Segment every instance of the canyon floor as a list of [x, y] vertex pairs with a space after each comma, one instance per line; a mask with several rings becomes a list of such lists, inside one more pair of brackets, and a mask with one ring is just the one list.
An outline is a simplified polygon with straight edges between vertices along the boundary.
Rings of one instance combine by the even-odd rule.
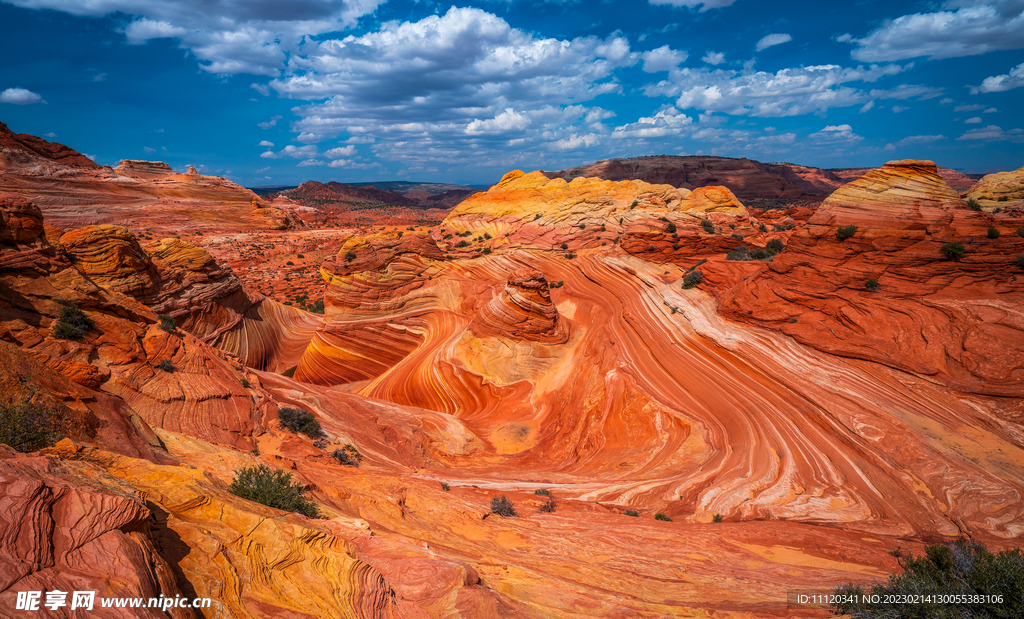
[[[967, 536], [998, 549], [1020, 546], [1024, 518], [1024, 168], [954, 189], [932, 161], [898, 161], [851, 176], [820, 199], [770, 195], [783, 208], [754, 209], [726, 186], [685, 186], [589, 175], [512, 171], [487, 191], [412, 204], [374, 205], [372, 222], [335, 217], [338, 206], [287, 195], [260, 197], [229, 181], [139, 161], [108, 169], [13, 133], [0, 147], [0, 382], [6, 405], [31, 400], [70, 420], [59, 443], [27, 454], [0, 445], [0, 617], [24, 590], [97, 590], [101, 596], [212, 597], [212, 609], [171, 609], [171, 617], [573, 617], [827, 617], [828, 609], [791, 606], [789, 593], [883, 580], [899, 568], [891, 553]], [[290, 472], [317, 504], [320, 518], [284, 512], [236, 497], [228, 489], [237, 471], [256, 463]], [[325, 434], [319, 440], [282, 428], [277, 412], [286, 406], [313, 414]], [[79, 338], [57, 338], [62, 312], [74, 303], [93, 325]], [[154, 610], [103, 609], [88, 617], [167, 617]], [[358, 466], [347, 466], [331, 454], [350, 446], [361, 455]], [[515, 518], [491, 513], [498, 496], [513, 502]]]

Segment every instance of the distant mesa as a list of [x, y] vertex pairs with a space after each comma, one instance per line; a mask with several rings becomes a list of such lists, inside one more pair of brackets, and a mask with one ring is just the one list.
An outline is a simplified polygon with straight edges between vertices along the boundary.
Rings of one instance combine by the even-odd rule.
[[[676, 156], [660, 155], [622, 159], [608, 159], [577, 167], [558, 171], [542, 171], [548, 178], [562, 178], [569, 180], [579, 177], [596, 177], [609, 180], [641, 180], [655, 184], [668, 184], [675, 187], [691, 189], [709, 185], [722, 185], [728, 187], [740, 200], [757, 199], [792, 199], [810, 196], [826, 196], [842, 185], [859, 177], [872, 168], [824, 169], [788, 163], [764, 163], [749, 159], [708, 156]], [[939, 173], [958, 190], [965, 190], [974, 184], [974, 179], [953, 170], [942, 168]]]
[[139, 160], [120, 160], [116, 169], [123, 170], [128, 170], [140, 172], [170, 174], [174, 172], [166, 162]]

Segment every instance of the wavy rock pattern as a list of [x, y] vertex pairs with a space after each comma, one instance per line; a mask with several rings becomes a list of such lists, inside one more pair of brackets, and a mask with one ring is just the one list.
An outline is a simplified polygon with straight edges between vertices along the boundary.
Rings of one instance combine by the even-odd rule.
[[[972, 211], [942, 179], [931, 162], [903, 161], [888, 164], [835, 191], [802, 229], [792, 235], [788, 248], [756, 277], [749, 278], [722, 295], [722, 310], [731, 317], [776, 328], [807, 345], [838, 355], [869, 360], [930, 377], [968, 392], [1020, 397], [1024, 383], [1024, 316], [1020, 311], [1024, 282], [1014, 260], [1024, 249], [1024, 239], [1013, 232], [1024, 224], [1024, 214], [1014, 210], [991, 214]], [[960, 261], [947, 260], [940, 249], [948, 242], [963, 242], [967, 251]], [[836, 238], [839, 226], [857, 225], [857, 234], [843, 242]], [[876, 293], [865, 289], [865, 281], [874, 278], [881, 287]], [[997, 239], [987, 238], [988, 227], [1003, 231]]]
[[68, 232], [60, 237], [60, 243], [79, 271], [105, 289], [129, 295], [141, 295], [154, 291], [158, 285], [160, 278], [148, 255], [140, 246], [134, 234], [122, 226], [106, 225], [92, 225]]
[[986, 211], [993, 211], [997, 208], [1008, 209], [1024, 209], [1024, 166], [1014, 171], [991, 174], [984, 177], [973, 186], [967, 196], [976, 199]]
[[471, 328], [477, 336], [505, 336], [515, 339], [529, 340], [552, 344], [567, 342], [568, 334], [563, 322], [559, 320], [558, 312], [551, 301], [548, 283], [543, 274], [536, 270], [526, 269], [511, 273], [504, 289], [488, 303], [484, 307], [471, 324]]

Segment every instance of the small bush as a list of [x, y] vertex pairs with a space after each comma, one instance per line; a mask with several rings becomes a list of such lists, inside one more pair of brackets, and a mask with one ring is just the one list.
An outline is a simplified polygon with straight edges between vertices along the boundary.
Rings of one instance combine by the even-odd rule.
[[53, 445], [63, 437], [68, 421], [63, 415], [42, 404], [23, 399], [19, 404], [0, 404], [0, 444], [5, 444], [16, 451], [23, 452], [36, 451]]
[[345, 255], [345, 262], [349, 262], [356, 259], [356, 254], [352, 252], [347, 252]]
[[1019, 267], [1024, 268], [1024, 254], [1021, 254], [1017, 259], [1015, 264]]
[[969, 198], [966, 202], [968, 207], [975, 211], [981, 211], [982, 207], [977, 200], [973, 198]]
[[534, 221], [539, 220], [541, 218], [541, 214], [535, 214]]
[[648, 252], [652, 252], [656, 251], [656, 249], [654, 245], [652, 244], [650, 244], [647, 249], [646, 251]]
[[692, 288], [703, 281], [703, 273], [699, 270], [695, 270], [684, 276], [682, 285], [683, 289], [688, 289]]
[[965, 247], [962, 243], [956, 242], [950, 242], [944, 244], [941, 249], [941, 251], [946, 258], [955, 261], [959, 261], [963, 256], [965, 252]]
[[724, 522], [723, 521], [723, 516], [720, 514], [715, 513], [713, 517], [713, 522], [718, 523]]
[[486, 255], [491, 254], [492, 252], [491, 248], [484, 248], [482, 253]]
[[173, 363], [170, 359], [164, 359], [154, 367], [168, 373], [172, 373], [176, 371], [176, 368]]
[[286, 262], [286, 265], [290, 266], [294, 266], [294, 262], [290, 260]]
[[704, 219], [701, 223], [702, 228], [709, 234], [715, 234], [715, 229], [714, 224], [710, 220]]
[[535, 495], [546, 496], [550, 496], [550, 491], [542, 488], [540, 489], [535, 490]]
[[62, 307], [61, 314], [56, 323], [51, 330], [51, 335], [56, 338], [61, 339], [76, 339], [80, 338], [93, 328], [94, 324], [92, 320], [85, 315], [76, 305], [72, 304]]
[[789, 319], [789, 323], [794, 324], [798, 322], [798, 319], [795, 317], [793, 317]]
[[324, 434], [320, 425], [312, 414], [297, 408], [283, 407], [278, 410], [278, 419], [282, 427], [296, 433], [301, 433], [313, 438], [321, 438]]
[[998, 199], [999, 202], [1009, 201], [1011, 197], [1007, 196], [1000, 196]]
[[450, 491], [450, 485], [446, 482], [441, 482], [441, 486], [443, 490], [447, 492]]
[[760, 224], [759, 224], [758, 228], [760, 232], [764, 233], [768, 231], [767, 228], [766, 224], [762, 223]]
[[656, 513], [655, 516], [655, 520], [670, 522], [673, 521], [669, 517], [662, 513]]
[[173, 332], [176, 327], [176, 323], [175, 319], [171, 316], [167, 314], [161, 314], [158, 316], [160, 323], [160, 328], [167, 332]]
[[561, 245], [561, 249], [564, 250], [568, 250], [568, 246], [567, 243], [562, 243]]
[[672, 248], [674, 249], [672, 250], [677, 250], [680, 248], [680, 244], [678, 243], [673, 243]]
[[251, 384], [248, 380], [243, 378], [241, 381], [241, 385], [246, 389], [251, 388]]
[[339, 464], [346, 466], [359, 467], [363, 458], [357, 449], [352, 444], [348, 444], [342, 449], [337, 449], [333, 451], [331, 455], [337, 460]]
[[552, 513], [556, 511], [556, 504], [554, 500], [548, 500], [540, 506], [538, 511], [544, 513]]
[[1017, 232], [1018, 236], [1023, 237], [1024, 237], [1024, 227], [1020, 228], [1018, 228], [1016, 232]]
[[839, 241], [843, 241], [852, 237], [857, 233], [858, 227], [855, 225], [846, 225], [838, 228], [836, 233], [836, 237]]
[[742, 241], [743, 239], [742, 235], [738, 234], [731, 234], [730, 237], [736, 240]]
[[776, 254], [782, 252], [785, 246], [781, 239], [774, 238], [768, 241], [766, 245], [767, 250], [775, 252]]
[[635, 510], [626, 510], [624, 513], [625, 515], [633, 517], [638, 517], [639, 515], [637, 511]]
[[878, 290], [880, 286], [877, 279], [872, 278], [867, 280], [865, 284], [865, 288], [869, 291], [873, 292]]
[[771, 256], [767, 250], [760, 248], [755, 248], [750, 254], [751, 258], [755, 260], [765, 260]]
[[469, 242], [465, 240], [462, 240], [454, 246], [457, 248], [464, 248], [470, 246]]
[[325, 314], [325, 310], [324, 299], [319, 299], [314, 304], [307, 306], [307, 311], [314, 313], [321, 314]]
[[987, 237], [990, 239], [995, 239], [999, 237], [1000, 233], [998, 229], [994, 227], [990, 227], [987, 231]]
[[582, 230], [585, 229], [585, 225], [584, 223], [580, 223], [578, 227]]
[[300, 254], [302, 253], [298, 254], [297, 255], [296, 257], [300, 259], [304, 259], [305, 258], [304, 254]]
[[675, 233], [677, 232], [677, 228], [675, 224], [671, 222], [667, 225], [666, 231], [669, 233]]
[[503, 517], [516, 517], [517, 515], [512, 502], [509, 500], [507, 496], [502, 495], [501, 497], [492, 497], [491, 508], [491, 513], [499, 515]]
[[318, 517], [318, 510], [316, 504], [305, 496], [305, 492], [301, 484], [293, 481], [291, 473], [273, 469], [263, 464], [243, 468], [237, 473], [229, 489], [236, 496], [259, 503], [266, 506], [285, 511], [295, 512], [311, 517]]
[[[1024, 617], [1024, 553], [1018, 548], [991, 553], [982, 543], [961, 539], [953, 543], [927, 546], [922, 557], [902, 553], [899, 549], [891, 552], [902, 569], [902, 573], [890, 575], [887, 582], [875, 584], [867, 588], [852, 582], [836, 587], [837, 603], [832, 604], [837, 613], [867, 619], [896, 617], [945, 618], [973, 617], [977, 618]], [[895, 613], [891, 604], [885, 603], [886, 598], [905, 595], [926, 598], [916, 605], [901, 607], [907, 611]], [[999, 596], [1002, 600], [965, 605], [954, 599], [961, 595]], [[928, 599], [933, 596], [950, 596], [952, 601]]]
[[[634, 200], [630, 206], [630, 208], [631, 210], [638, 206], [638, 200]], [[621, 219], [620, 222], [621, 224]]]

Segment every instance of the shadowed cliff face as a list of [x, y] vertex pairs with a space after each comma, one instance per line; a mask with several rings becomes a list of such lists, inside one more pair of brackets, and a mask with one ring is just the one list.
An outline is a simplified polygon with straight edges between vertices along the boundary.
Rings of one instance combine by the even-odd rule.
[[[86, 550], [116, 541], [131, 559], [116, 566], [136, 588], [211, 596], [222, 614], [261, 617], [791, 617], [784, 591], [882, 579], [897, 567], [890, 549], [920, 551], [921, 541], [969, 535], [997, 547], [1016, 544], [1024, 530], [1024, 439], [1018, 350], [1021, 345], [1018, 209], [972, 211], [929, 162], [893, 162], [842, 187], [817, 212], [750, 211], [724, 186], [686, 190], [639, 181], [565, 180], [513, 171], [491, 190], [472, 195], [433, 230], [352, 234], [319, 270], [327, 285], [323, 317], [266, 300], [240, 286], [233, 272], [197, 245], [170, 238], [144, 243], [110, 225], [51, 235], [32, 205], [9, 199], [0, 236], [0, 363], [2, 386], [23, 384], [23, 374], [93, 428], [32, 457], [0, 453], [0, 473], [16, 481], [4, 499], [17, 517], [0, 517], [0, 562], [23, 583], [58, 583], [72, 563], [58, 552], [53, 573], [38, 568], [9, 542], [45, 515], [82, 533]], [[239, 499], [226, 491], [236, 470], [259, 463], [290, 471], [317, 502], [324, 519], [288, 514]], [[51, 337], [59, 300], [74, 301], [95, 321], [96, 328], [75, 342]], [[281, 406], [309, 411], [323, 427], [321, 441], [287, 431], [274, 420]], [[724, 260], [737, 244], [760, 249], [774, 239], [786, 248], [769, 260]], [[56, 530], [32, 538], [33, 557], [65, 542]], [[489, 514], [492, 499], [509, 496], [519, 517]], [[331, 454], [349, 444], [359, 451], [361, 466], [346, 466]], [[946, 260], [941, 245], [956, 240], [966, 245], [960, 261]], [[28, 500], [43, 484], [69, 502]], [[172, 333], [158, 326], [157, 311], [179, 318]], [[540, 488], [548, 490], [558, 508], [541, 513]], [[139, 174], [163, 173], [137, 161], [123, 166]], [[696, 287], [681, 286], [694, 267], [705, 275]], [[107, 565], [97, 561], [82, 577], [95, 579]], [[862, 290], [868, 276], [879, 279], [878, 292]], [[843, 242], [835, 234], [849, 224], [857, 231]]]

